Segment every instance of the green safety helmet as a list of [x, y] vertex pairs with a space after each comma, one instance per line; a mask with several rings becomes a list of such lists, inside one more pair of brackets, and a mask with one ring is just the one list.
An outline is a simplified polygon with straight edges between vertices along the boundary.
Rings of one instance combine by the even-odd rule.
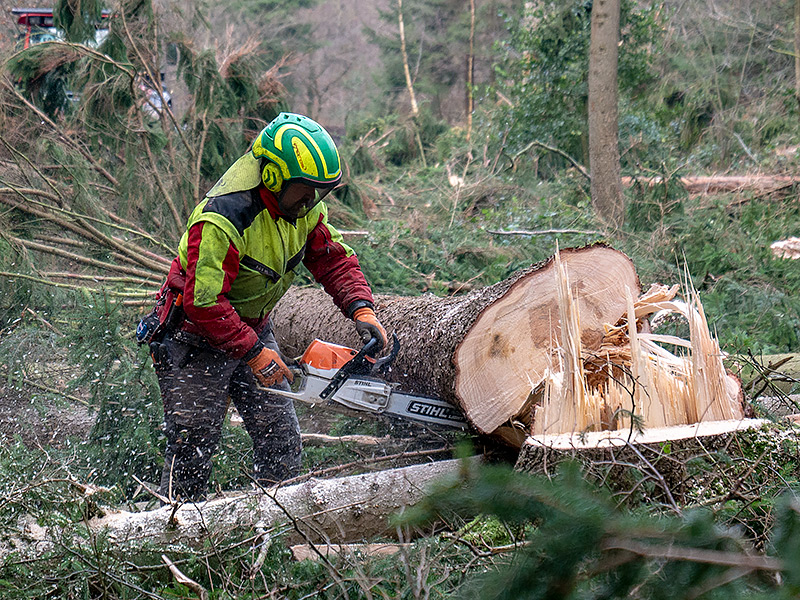
[[321, 125], [309, 118], [295, 113], [281, 113], [264, 128], [255, 139], [250, 150], [232, 165], [206, 195], [210, 197], [254, 188], [262, 183], [281, 200], [289, 184], [297, 182], [318, 189], [317, 202], [340, 183], [342, 175], [340, 158], [336, 146], [328, 132]]
[[290, 113], [281, 113], [261, 131], [254, 141], [251, 151], [253, 157], [262, 161], [261, 178], [266, 188], [275, 193], [281, 192], [285, 183], [302, 183], [315, 188], [330, 190], [340, 183], [342, 174], [339, 155], [336, 146], [328, 132], [314, 120], [298, 114]]

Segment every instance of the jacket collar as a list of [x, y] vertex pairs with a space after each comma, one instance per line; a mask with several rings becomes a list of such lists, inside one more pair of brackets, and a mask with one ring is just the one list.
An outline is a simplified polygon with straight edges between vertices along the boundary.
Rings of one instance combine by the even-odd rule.
[[296, 219], [291, 219], [281, 213], [278, 203], [277, 196], [263, 185], [259, 185], [257, 189], [261, 198], [261, 199], [273, 220], [280, 218], [295, 226], [296, 226]]

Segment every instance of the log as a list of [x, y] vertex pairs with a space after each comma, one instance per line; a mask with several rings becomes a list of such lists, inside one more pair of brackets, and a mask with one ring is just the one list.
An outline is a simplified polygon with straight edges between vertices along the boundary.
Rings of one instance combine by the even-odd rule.
[[[768, 193], [789, 187], [800, 182], [800, 177], [776, 175], [761, 175], [727, 176], [719, 175], [715, 176], [704, 176], [682, 177], [678, 180], [688, 193], [701, 193], [708, 194], [741, 191], [754, 191], [758, 193]], [[627, 176], [621, 178], [623, 186], [628, 187], [638, 184], [650, 187], [662, 184], [665, 180], [661, 177], [636, 178]]]
[[352, 557], [365, 556], [390, 556], [402, 551], [411, 551], [412, 544], [384, 543], [369, 543], [367, 544], [326, 544], [322, 545], [300, 544], [291, 546], [290, 550], [294, 560], [299, 561], [307, 560], [318, 561], [323, 557], [336, 556]]
[[[499, 433], [513, 444], [520, 445], [530, 422], [530, 395], [558, 359], [553, 350], [560, 331], [557, 277], [552, 259], [518, 272], [505, 280], [462, 296], [441, 298], [428, 294], [416, 297], [376, 296], [376, 312], [389, 333], [395, 332], [401, 340], [401, 349], [389, 378], [404, 391], [441, 398], [460, 407], [471, 424], [482, 434]], [[598, 350], [604, 338], [604, 325], [616, 323], [626, 312], [626, 298], [619, 291], [628, 288], [638, 295], [640, 287], [634, 264], [625, 254], [602, 244], [560, 251], [561, 260], [569, 274], [581, 313], [581, 339], [585, 348]], [[287, 293], [272, 313], [277, 340], [286, 354], [300, 355], [314, 338], [353, 347], [361, 347], [352, 323], [331, 309], [330, 300], [321, 290], [314, 288], [293, 288]], [[508, 435], [508, 427], [515, 422], [522, 422], [522, 435]]]
[[790, 238], [772, 243], [770, 247], [773, 255], [777, 258], [792, 259], [800, 259], [800, 237], [791, 237]]
[[195, 546], [221, 535], [228, 535], [233, 531], [265, 530], [277, 525], [289, 523], [296, 531], [287, 538], [288, 543], [346, 543], [394, 533], [388, 517], [400, 510], [421, 500], [430, 484], [439, 478], [458, 475], [462, 460], [447, 460], [390, 470], [326, 480], [314, 480], [265, 492], [255, 491], [195, 504], [185, 504], [176, 509], [171, 506], [144, 512], [110, 511], [87, 522], [89, 529], [96, 534], [105, 533], [114, 543], [139, 545], [143, 542], [158, 544], [182, 543]]

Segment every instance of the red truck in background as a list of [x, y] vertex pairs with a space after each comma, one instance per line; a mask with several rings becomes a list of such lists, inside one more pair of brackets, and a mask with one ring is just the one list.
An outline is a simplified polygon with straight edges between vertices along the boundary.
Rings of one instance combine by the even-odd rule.
[[[16, 22], [20, 32], [18, 36], [18, 43], [22, 50], [37, 44], [64, 39], [63, 32], [54, 25], [54, 17], [52, 8], [13, 8], [11, 12], [16, 18]], [[158, 93], [157, 89], [146, 75], [137, 76], [135, 84], [143, 95], [142, 110], [149, 118], [158, 119], [162, 109], [162, 97], [166, 100], [167, 106], [172, 107], [171, 96], [164, 86], [164, 73], [160, 73], [162, 93]], [[101, 45], [108, 35], [108, 20], [111, 14], [110, 10], [102, 10], [101, 19], [96, 28], [95, 39], [89, 41], [87, 45], [95, 48]], [[70, 91], [66, 91], [67, 97], [73, 101], [78, 101], [78, 96]]]
[[[54, 26], [53, 8], [14, 8], [11, 12], [16, 17], [20, 32], [18, 38], [22, 48], [26, 49], [35, 44], [63, 39], [63, 33]], [[100, 45], [108, 34], [108, 28], [104, 22], [110, 17], [110, 10], [102, 10], [101, 20], [96, 29], [95, 41], [88, 44], [95, 47]]]

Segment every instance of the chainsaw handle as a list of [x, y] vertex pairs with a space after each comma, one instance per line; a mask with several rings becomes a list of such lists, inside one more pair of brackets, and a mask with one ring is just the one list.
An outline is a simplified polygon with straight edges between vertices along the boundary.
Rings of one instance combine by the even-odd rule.
[[367, 342], [366, 342], [359, 353], [359, 355], [363, 354], [374, 358], [374, 354], [378, 354], [377, 353], [379, 349], [375, 347], [379, 344], [379, 340], [377, 337], [373, 337]]

